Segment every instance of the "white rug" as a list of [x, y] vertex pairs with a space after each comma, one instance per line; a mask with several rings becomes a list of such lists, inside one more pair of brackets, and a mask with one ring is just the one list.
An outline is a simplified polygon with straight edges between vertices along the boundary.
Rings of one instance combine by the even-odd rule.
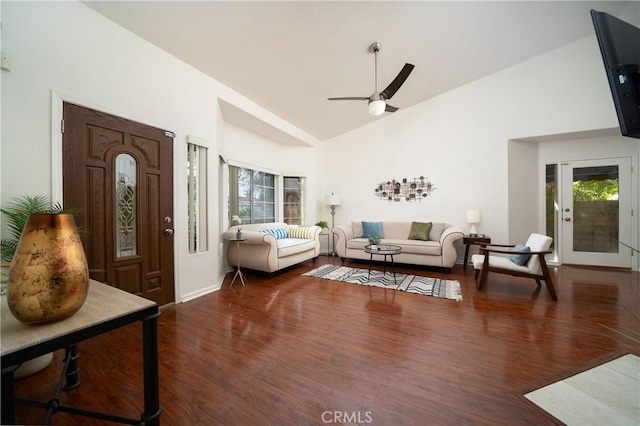
[[442, 298], [452, 299], [458, 301], [462, 300], [462, 296], [459, 281], [425, 277], [408, 274], [395, 273], [395, 275], [390, 271], [383, 272], [375, 270], [371, 270], [370, 275], [368, 269], [353, 268], [342, 266], [338, 266], [327, 264], [308, 272], [303, 275], [344, 282], [379, 287]]
[[640, 357], [632, 354], [627, 354], [613, 360], [525, 394], [524, 397], [567, 425], [578, 425], [583, 426], [594, 425], [640, 425]]

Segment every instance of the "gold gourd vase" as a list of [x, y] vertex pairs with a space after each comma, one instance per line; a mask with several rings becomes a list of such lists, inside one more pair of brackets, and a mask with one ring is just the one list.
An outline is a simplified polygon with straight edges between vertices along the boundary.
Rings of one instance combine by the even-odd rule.
[[88, 264], [72, 213], [59, 213], [57, 214], [31, 214], [28, 218], [17, 246], [9, 272], [7, 283], [7, 300], [11, 313], [22, 323], [40, 323], [60, 320], [72, 316], [81, 308], [86, 299], [89, 282]]

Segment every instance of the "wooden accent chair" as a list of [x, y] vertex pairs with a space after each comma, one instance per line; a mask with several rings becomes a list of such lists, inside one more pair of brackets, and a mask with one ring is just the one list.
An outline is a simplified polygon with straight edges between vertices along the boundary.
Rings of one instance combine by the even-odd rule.
[[[475, 277], [477, 282], [479, 274], [480, 278], [478, 288], [481, 292], [486, 286], [489, 272], [500, 273], [515, 276], [533, 278], [540, 287], [543, 279], [553, 300], [557, 302], [557, 297], [549, 270], [545, 260], [544, 256], [552, 252], [550, 249], [552, 241], [552, 238], [542, 234], [532, 233], [529, 237], [525, 245], [530, 248], [531, 252], [514, 251], [514, 245], [491, 244], [481, 245], [480, 250], [480, 254], [472, 255], [472, 261], [475, 271]], [[532, 256], [521, 266], [509, 259], [508, 255], [524, 255], [529, 254]]]

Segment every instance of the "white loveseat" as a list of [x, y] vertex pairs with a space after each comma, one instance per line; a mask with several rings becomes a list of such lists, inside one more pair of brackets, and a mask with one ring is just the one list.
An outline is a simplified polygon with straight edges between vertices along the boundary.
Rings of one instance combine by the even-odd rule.
[[226, 241], [227, 260], [231, 266], [238, 266], [238, 251], [234, 242], [227, 241], [236, 238], [236, 228], [241, 227], [242, 236], [246, 241], [241, 242], [239, 250], [240, 262], [240, 267], [272, 273], [282, 269], [310, 259], [316, 259], [320, 253], [320, 242], [319, 235], [322, 229], [317, 226], [311, 226], [305, 227], [278, 222], [254, 224], [234, 226], [222, 234], [222, 238]]
[[[431, 222], [432, 226], [427, 239], [409, 239], [413, 222], [404, 222], [382, 221], [381, 225], [383, 237], [380, 244], [388, 244], [402, 247], [402, 253], [394, 256], [394, 262], [400, 263], [440, 267], [448, 270], [455, 265], [457, 258], [457, 251], [454, 243], [463, 238], [464, 232], [447, 223], [439, 222]], [[335, 226], [332, 230], [336, 235], [336, 252], [343, 260], [347, 258], [370, 260], [370, 254], [364, 252], [365, 246], [369, 244], [360, 221], [354, 221], [347, 225]], [[374, 256], [374, 260], [378, 260], [379, 256]]]

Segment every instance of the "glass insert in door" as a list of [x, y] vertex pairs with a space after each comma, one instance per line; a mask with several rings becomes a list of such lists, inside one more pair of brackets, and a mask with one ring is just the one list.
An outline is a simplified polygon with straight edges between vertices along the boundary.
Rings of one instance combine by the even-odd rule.
[[586, 167], [577, 167], [573, 169], [573, 250], [580, 252], [618, 253], [619, 225], [620, 210], [619, 205], [619, 172], [617, 164], [608, 166]]
[[137, 242], [137, 198], [136, 194], [137, 180], [137, 164], [135, 158], [130, 155], [125, 153], [117, 156], [115, 163], [116, 168], [115, 197], [115, 204], [116, 212], [115, 219], [116, 241], [116, 258], [122, 258], [137, 255], [138, 251]]

